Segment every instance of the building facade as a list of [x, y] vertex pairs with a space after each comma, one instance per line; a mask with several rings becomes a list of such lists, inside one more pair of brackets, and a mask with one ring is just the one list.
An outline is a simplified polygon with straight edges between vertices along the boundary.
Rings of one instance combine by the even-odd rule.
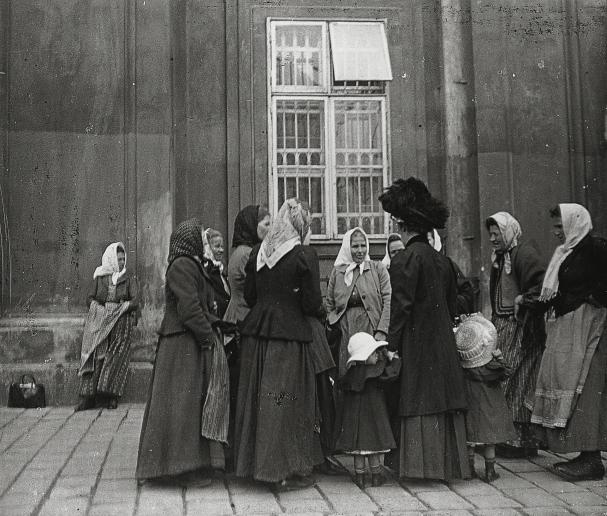
[[137, 274], [142, 291], [142, 318], [137, 330], [134, 360], [151, 359], [164, 300], [163, 281], [170, 232], [178, 222], [194, 215], [229, 237], [237, 211], [249, 203], [263, 203], [275, 210], [285, 197], [296, 195], [310, 203], [314, 219], [314, 240], [326, 279], [344, 230], [359, 223], [373, 235], [373, 252], [380, 256], [389, 222], [376, 201], [379, 191], [397, 177], [418, 176], [451, 206], [452, 215], [446, 232], [448, 252], [467, 274], [486, 286], [489, 249], [482, 221], [494, 211], [508, 210], [520, 219], [525, 236], [535, 240], [547, 261], [553, 248], [547, 209], [559, 202], [580, 201], [589, 207], [599, 233], [607, 234], [605, 111], [607, 103], [607, 0], [538, 1], [524, 5], [518, 1], [412, 0], [279, 0], [1, 0], [0, 151], [2, 159], [0, 241], [1, 277], [0, 376], [6, 384], [12, 372], [33, 367], [43, 374], [51, 367], [72, 368], [77, 356], [88, 284], [107, 244], [120, 239], [127, 246], [127, 267]]

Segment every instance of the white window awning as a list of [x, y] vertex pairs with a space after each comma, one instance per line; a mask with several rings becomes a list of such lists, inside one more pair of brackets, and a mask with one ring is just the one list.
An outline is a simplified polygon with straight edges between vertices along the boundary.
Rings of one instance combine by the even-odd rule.
[[334, 76], [334, 81], [381, 81], [392, 80], [392, 75], [387, 42], [384, 25], [382, 22], [331, 22], [329, 27]]

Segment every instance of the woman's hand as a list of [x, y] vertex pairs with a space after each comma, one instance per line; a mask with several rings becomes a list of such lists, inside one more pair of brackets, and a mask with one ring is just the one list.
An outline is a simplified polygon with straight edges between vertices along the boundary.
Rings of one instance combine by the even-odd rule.
[[374, 339], [377, 341], [385, 341], [387, 340], [387, 336], [384, 332], [380, 331], [376, 331], [374, 335]]

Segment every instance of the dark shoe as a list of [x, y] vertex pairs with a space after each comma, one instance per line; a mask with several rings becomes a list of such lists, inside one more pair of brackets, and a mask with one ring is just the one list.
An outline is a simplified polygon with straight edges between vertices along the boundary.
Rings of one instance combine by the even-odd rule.
[[74, 410], [75, 412], [87, 410], [92, 409], [95, 407], [95, 399], [92, 397], [84, 396], [80, 396], [80, 400], [78, 404], [75, 408]]
[[372, 487], [378, 487], [382, 485], [386, 482], [386, 480], [385, 476], [381, 473], [373, 473], [371, 479]]
[[499, 478], [499, 474], [495, 470], [495, 460], [485, 460], [485, 474], [482, 480], [489, 483]]
[[337, 463], [333, 460], [331, 458], [327, 457], [324, 462], [314, 467], [314, 471], [321, 474], [325, 475], [334, 476], [343, 475], [347, 475], [350, 473], [344, 467]]
[[113, 397], [110, 397], [108, 400], [107, 405], [107, 409], [116, 409], [118, 405], [118, 401], [117, 398]]
[[478, 476], [475, 470], [475, 462], [474, 457], [469, 457], [468, 461], [469, 461], [470, 474], [470, 478], [473, 479], [478, 478]]
[[605, 473], [605, 469], [601, 461], [591, 461], [581, 460], [577, 462], [571, 461], [561, 465], [553, 465], [553, 471], [559, 476], [569, 481], [594, 480], [601, 480]]
[[283, 492], [297, 490], [312, 487], [314, 483], [312, 478], [306, 477], [295, 476], [284, 480], [273, 483], [274, 489], [278, 492]]
[[516, 447], [511, 445], [505, 444], [497, 444], [495, 448], [495, 452], [496, 456], [503, 458], [525, 458], [536, 457], [538, 454], [537, 448], [523, 447]]

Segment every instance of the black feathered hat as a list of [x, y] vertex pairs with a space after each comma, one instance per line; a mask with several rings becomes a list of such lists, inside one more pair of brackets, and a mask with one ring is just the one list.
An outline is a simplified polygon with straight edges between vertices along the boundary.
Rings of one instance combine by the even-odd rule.
[[449, 210], [442, 202], [431, 195], [423, 181], [413, 177], [406, 179], [398, 179], [378, 197], [384, 210], [402, 221], [406, 226], [415, 227], [428, 232], [434, 228], [443, 229], [449, 216]]

